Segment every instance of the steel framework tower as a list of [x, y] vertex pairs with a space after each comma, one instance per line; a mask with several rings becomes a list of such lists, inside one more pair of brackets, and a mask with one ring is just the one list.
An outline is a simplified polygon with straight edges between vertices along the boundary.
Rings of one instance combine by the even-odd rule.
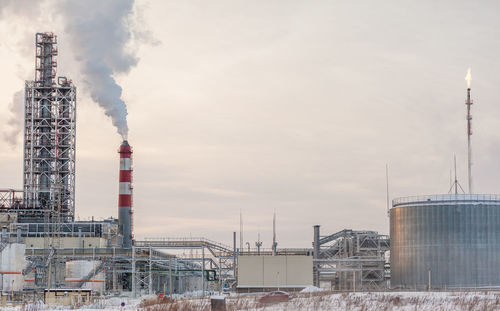
[[57, 37], [51, 33], [36, 33], [36, 62], [35, 81], [26, 81], [25, 90], [24, 148], [23, 187], [24, 200], [21, 215], [43, 219], [47, 212], [56, 211], [62, 221], [71, 221], [74, 217], [75, 180], [75, 142], [76, 130], [75, 126], [76, 112], [76, 88], [71, 81], [63, 77], [58, 77], [56, 84], [57, 52]]

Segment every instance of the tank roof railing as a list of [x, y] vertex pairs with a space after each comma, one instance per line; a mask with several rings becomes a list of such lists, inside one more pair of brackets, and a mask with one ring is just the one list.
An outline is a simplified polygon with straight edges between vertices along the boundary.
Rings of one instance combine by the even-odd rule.
[[434, 195], [430, 195], [412, 196], [396, 198], [392, 200], [392, 208], [400, 206], [411, 205], [424, 205], [430, 203], [436, 204], [443, 203], [447, 203], [460, 202], [460, 204], [467, 203], [495, 203], [500, 204], [500, 195], [494, 194], [438, 194]]

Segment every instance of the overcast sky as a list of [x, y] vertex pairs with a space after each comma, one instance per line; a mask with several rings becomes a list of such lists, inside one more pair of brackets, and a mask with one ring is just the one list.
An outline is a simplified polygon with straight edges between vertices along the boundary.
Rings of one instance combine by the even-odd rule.
[[[239, 231], [239, 214], [241, 209], [244, 220], [244, 240], [253, 243], [260, 232], [266, 248], [271, 246], [272, 216], [276, 209], [278, 247], [311, 247], [313, 225], [321, 224], [323, 235], [347, 228], [389, 233], [386, 213], [385, 164], [390, 164], [390, 197], [449, 192], [453, 153], [457, 154], [459, 182], [466, 188], [466, 167], [465, 74], [468, 66], [472, 67], [474, 184], [477, 193], [499, 193], [500, 153], [500, 35], [499, 2], [493, 1], [339, 1], [136, 0], [132, 28], [151, 32], [149, 43], [131, 42], [129, 48], [137, 53], [139, 61], [130, 71], [114, 76], [123, 88], [122, 98], [128, 106], [129, 140], [134, 149], [134, 230], [137, 238], [167, 236], [202, 236], [230, 244], [233, 231]], [[117, 150], [122, 140], [110, 120], [92, 100], [79, 72], [70, 36], [58, 21], [60, 12], [53, 6], [57, 1], [20, 1], [0, 0], [0, 8], [5, 7], [0, 22], [0, 132], [12, 131], [10, 106], [14, 93], [24, 88], [24, 80], [33, 78], [34, 56], [34, 32], [55, 31], [59, 41], [58, 74], [72, 77], [78, 88], [76, 212], [80, 219], [117, 216], [118, 174], [119, 164]], [[19, 135], [16, 147], [0, 139], [0, 188], [22, 188], [22, 139]]]

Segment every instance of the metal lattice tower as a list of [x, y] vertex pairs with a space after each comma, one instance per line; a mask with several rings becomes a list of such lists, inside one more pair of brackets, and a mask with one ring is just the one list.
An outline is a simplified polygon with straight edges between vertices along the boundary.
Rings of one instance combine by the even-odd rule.
[[72, 82], [64, 77], [58, 77], [56, 84], [57, 52], [57, 37], [51, 33], [36, 33], [36, 63], [35, 80], [26, 82], [25, 91], [24, 148], [23, 190], [24, 198], [22, 215], [43, 220], [47, 213], [55, 215], [55, 211], [64, 221], [72, 220], [74, 216], [75, 182], [75, 147], [76, 89]]

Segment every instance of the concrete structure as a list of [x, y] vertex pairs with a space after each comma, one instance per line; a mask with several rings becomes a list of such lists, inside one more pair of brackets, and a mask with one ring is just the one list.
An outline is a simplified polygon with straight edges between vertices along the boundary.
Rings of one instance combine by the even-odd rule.
[[391, 254], [391, 287], [406, 289], [436, 289], [492, 287], [500, 287], [500, 275], [497, 270], [500, 264], [500, 195], [449, 194], [399, 198], [394, 200], [390, 215]]
[[237, 287], [238, 291], [255, 291], [283, 289], [294, 290], [299, 290], [313, 284], [313, 265], [312, 256], [238, 256], [238, 282]]

